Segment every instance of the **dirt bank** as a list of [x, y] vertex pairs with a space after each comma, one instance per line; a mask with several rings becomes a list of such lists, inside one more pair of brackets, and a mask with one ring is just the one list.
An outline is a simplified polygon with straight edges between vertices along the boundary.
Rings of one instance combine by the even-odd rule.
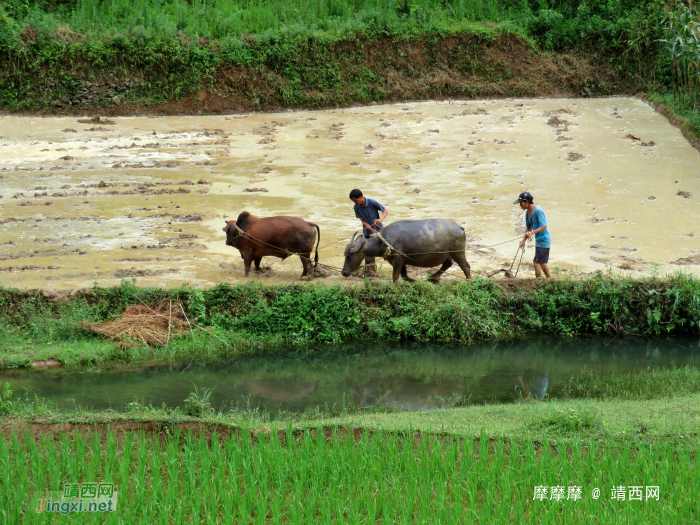
[[[216, 434], [220, 440], [232, 437], [241, 437], [244, 431], [235, 425], [209, 423], [196, 421], [170, 422], [154, 420], [128, 421], [117, 419], [109, 422], [83, 423], [34, 423], [21, 421], [0, 426], [0, 436], [7, 437], [14, 433], [28, 435], [35, 440], [39, 440], [46, 435], [52, 436], [57, 440], [66, 435], [73, 437], [78, 434], [85, 435], [101, 434], [101, 444], [107, 444], [107, 434], [114, 434], [119, 443], [123, 443], [125, 434], [134, 432], [148, 436], [152, 441], [157, 440], [162, 444], [179, 433], [185, 441], [187, 434], [203, 437], [211, 447], [212, 437]], [[307, 431], [314, 439], [321, 431], [328, 442], [335, 436], [343, 438], [351, 434], [355, 440], [371, 438], [377, 433], [371, 429], [338, 427], [309, 428], [308, 431], [294, 430], [292, 434], [296, 440], [302, 439]], [[426, 434], [417, 431], [412, 433], [414, 444], [418, 444], [424, 439], [436, 438], [443, 441], [455, 438], [447, 434], [433, 433]], [[273, 432], [267, 425], [259, 428], [248, 430], [248, 434], [253, 443], [261, 436], [268, 436]], [[283, 445], [287, 440], [287, 430], [276, 430], [277, 437]], [[397, 438], [404, 442], [409, 433], [394, 433]], [[475, 437], [475, 442], [479, 443], [479, 438]]]
[[697, 150], [700, 151], [700, 138], [694, 133], [696, 133], [687, 120], [674, 114], [666, 105], [651, 100], [650, 97], [642, 93], [637, 94], [637, 96], [646, 102], [657, 112], [665, 117], [669, 123], [679, 129], [688, 142]]

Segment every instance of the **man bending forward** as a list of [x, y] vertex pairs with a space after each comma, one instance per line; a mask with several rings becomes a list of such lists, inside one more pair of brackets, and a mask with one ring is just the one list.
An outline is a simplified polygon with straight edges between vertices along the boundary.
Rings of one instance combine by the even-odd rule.
[[[360, 189], [353, 189], [350, 193], [349, 197], [353, 201], [354, 205], [355, 216], [361, 221], [363, 228], [363, 236], [367, 238], [383, 228], [383, 222], [388, 213], [388, 209], [377, 201], [373, 199], [365, 197]], [[366, 268], [365, 275], [376, 276], [376, 266], [374, 257], [366, 257], [365, 262]]]

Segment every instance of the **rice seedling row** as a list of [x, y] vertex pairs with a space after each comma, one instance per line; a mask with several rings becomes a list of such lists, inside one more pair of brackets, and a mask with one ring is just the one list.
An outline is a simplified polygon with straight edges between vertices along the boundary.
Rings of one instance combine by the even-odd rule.
[[[313, 523], [533, 523], [586, 523], [697, 522], [698, 513], [695, 496], [700, 488], [695, 447], [667, 442], [641, 445], [574, 444], [568, 447], [555, 444], [470, 438], [462, 439], [427, 437], [419, 439], [382, 433], [358, 437], [335, 430], [332, 435], [310, 432], [296, 434], [289, 428], [286, 432], [225, 437], [214, 435], [209, 439], [191, 432], [157, 439], [137, 433], [97, 433], [33, 437], [14, 433], [0, 441], [0, 519], [6, 523]], [[113, 482], [118, 493], [117, 511], [101, 513], [37, 513], [39, 499], [46, 491], [61, 491], [66, 483]], [[658, 497], [647, 497], [647, 487], [658, 487]], [[580, 499], [569, 492], [571, 487], [581, 487]], [[624, 495], [624, 499], [613, 498], [614, 490]]]

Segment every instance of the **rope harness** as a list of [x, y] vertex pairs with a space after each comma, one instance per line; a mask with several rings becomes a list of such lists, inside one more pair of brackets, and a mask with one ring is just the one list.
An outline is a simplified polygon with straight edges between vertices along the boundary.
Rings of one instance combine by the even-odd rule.
[[[232, 224], [238, 233], [236, 237], [242, 236], [261, 246], [265, 246], [284, 254], [288, 257], [293, 254], [306, 261], [313, 262], [310, 258], [305, 257], [297, 253], [290, 252], [287, 248], [283, 249], [265, 242], [251, 235], [243, 230], [235, 223]], [[387, 247], [385, 253], [380, 257], [385, 258], [390, 256], [394, 253], [398, 254], [416, 262], [410, 255], [426, 255], [446, 253], [453, 253], [451, 252], [419, 252], [406, 254], [395, 248], [382, 236], [379, 231], [371, 236], [376, 237]], [[487, 274], [488, 278], [502, 271], [505, 272], [506, 277], [511, 277], [516, 278], [526, 249], [519, 247], [509, 270], [501, 269]], [[314, 267], [320, 266], [332, 271], [342, 274], [342, 269], [315, 261]], [[515, 275], [512, 274], [512, 270], [519, 251], [522, 251]], [[512, 239], [484, 247], [488, 248], [508, 243], [521, 237], [517, 237]], [[443, 275], [447, 277], [457, 277], [467, 279], [463, 276], [444, 272]], [[364, 268], [367, 265], [361, 265], [357, 270]], [[326, 245], [335, 244], [341, 240]]]
[[[234, 227], [237, 231], [239, 235], [235, 237], [242, 236], [261, 246], [265, 246], [269, 248], [285, 254], [288, 257], [293, 254], [298, 256], [300, 259], [313, 262], [312, 259], [303, 256], [297, 253], [292, 253], [287, 249], [283, 249], [265, 242], [257, 238], [242, 230], [237, 224], [233, 223]], [[342, 274], [342, 269], [324, 264], [315, 261], [314, 267], [321, 266]]]
[[385, 252], [382, 256], [384, 258], [388, 257], [392, 255], [392, 251], [394, 251], [402, 255], [403, 255], [400, 251], [396, 250], [393, 246], [384, 239], [380, 232], [377, 232], [377, 233], [373, 235], [375, 236], [381, 240], [387, 247], [387, 248]]

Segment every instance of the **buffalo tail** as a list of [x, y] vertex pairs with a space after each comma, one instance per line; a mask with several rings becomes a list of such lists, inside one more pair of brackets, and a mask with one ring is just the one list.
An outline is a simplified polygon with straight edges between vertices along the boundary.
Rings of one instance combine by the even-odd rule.
[[320, 243], [320, 229], [318, 225], [312, 223], [315, 228], [316, 228], [317, 232], [317, 242], [316, 246], [314, 262], [315, 262], [314, 267], [315, 268], [317, 267], [319, 260], [318, 252], [318, 248]]

